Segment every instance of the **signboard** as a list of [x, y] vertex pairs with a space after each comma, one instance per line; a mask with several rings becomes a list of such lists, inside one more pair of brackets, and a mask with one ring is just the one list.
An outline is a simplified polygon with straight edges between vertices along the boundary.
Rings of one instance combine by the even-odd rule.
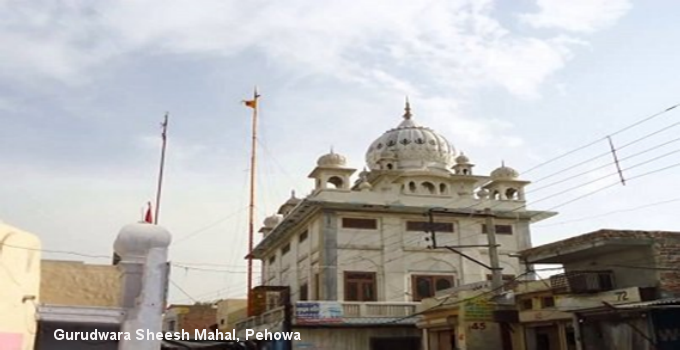
[[442, 290], [437, 292], [435, 296], [443, 296], [459, 292], [466, 291], [477, 291], [491, 288], [491, 281], [483, 281], [479, 282], [471, 283], [463, 285]]
[[641, 302], [641, 297], [640, 292], [638, 287], [633, 287], [631, 288], [622, 289], [581, 296], [573, 294], [566, 296], [556, 296], [555, 303], [557, 309], [564, 310], [573, 310], [604, 307], [604, 302], [614, 305]]
[[464, 303], [464, 319], [467, 321], [493, 321], [493, 311], [495, 310], [495, 306], [489, 300], [481, 298], [475, 298], [477, 299]]
[[297, 324], [313, 324], [336, 323], [342, 322], [343, 314], [342, 304], [335, 302], [297, 302], [295, 306], [295, 316]]
[[572, 314], [551, 309], [547, 309], [545, 310], [528, 310], [519, 312], [519, 321], [523, 323], [536, 322], [548, 321], [559, 320], [572, 320]]

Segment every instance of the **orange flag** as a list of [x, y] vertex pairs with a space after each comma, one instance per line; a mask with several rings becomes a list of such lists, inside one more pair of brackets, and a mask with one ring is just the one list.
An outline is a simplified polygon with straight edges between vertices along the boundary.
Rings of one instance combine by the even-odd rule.
[[257, 108], [257, 101], [260, 96], [257, 91], [257, 88], [255, 88], [254, 92], [254, 96], [252, 100], [244, 100], [243, 102], [246, 106], [254, 109]]

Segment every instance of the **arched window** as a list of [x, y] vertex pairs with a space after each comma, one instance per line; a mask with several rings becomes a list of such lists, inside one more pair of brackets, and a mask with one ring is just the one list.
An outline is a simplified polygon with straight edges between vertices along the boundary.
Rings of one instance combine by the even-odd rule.
[[416, 189], [416, 184], [414, 182], [410, 182], [409, 185], [409, 189], [411, 193], [412, 193], [416, 192], [417, 188]]
[[508, 188], [506, 191], [506, 198], [509, 200], [515, 200], [518, 191], [516, 189], [512, 188]]
[[339, 189], [343, 187], [344, 182], [340, 177], [336, 176], [333, 176], [329, 178], [327, 182], [335, 186], [336, 189]]
[[447, 185], [443, 183], [441, 183], [440, 186], [440, 193], [442, 194], [446, 194], [447, 192]]
[[423, 182], [422, 185], [426, 192], [429, 192], [430, 194], [434, 194], [436, 193], [436, 189], [434, 185], [430, 182]]
[[387, 169], [390, 170], [394, 169], [393, 168], [393, 165], [390, 163], [387, 164]]

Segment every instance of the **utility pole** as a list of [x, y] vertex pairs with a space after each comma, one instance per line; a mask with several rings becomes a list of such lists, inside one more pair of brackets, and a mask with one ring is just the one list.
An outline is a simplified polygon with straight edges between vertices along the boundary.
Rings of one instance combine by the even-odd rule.
[[248, 251], [247, 286], [248, 300], [247, 304], [248, 316], [253, 316], [253, 299], [251, 295], [253, 286], [252, 285], [253, 265], [254, 233], [255, 187], [256, 163], [257, 139], [258, 99], [260, 96], [255, 86], [253, 98], [252, 100], [242, 101], [246, 106], [252, 108], [252, 126], [250, 176], [249, 221], [248, 226], [249, 230], [248, 235]]
[[[442, 209], [431, 209], [428, 211], [429, 221], [429, 230], [431, 235], [430, 239], [432, 243], [430, 246], [431, 249], [445, 248], [491, 271], [492, 283], [492, 289], [495, 295], [500, 295], [503, 284], [502, 275], [502, 270], [500, 263], [496, 238], [496, 227], [493, 213], [490, 208], [486, 208], [482, 213], [476, 210], [470, 212]], [[487, 244], [457, 245], [454, 246], [450, 245], [441, 246], [437, 245], [436, 232], [436, 224], [433, 217], [435, 213], [444, 215], [465, 216], [481, 216], [486, 218], [485, 226], [488, 239]], [[489, 256], [489, 264], [480, 261], [460, 251], [461, 248], [488, 248]]]
[[161, 195], [164, 171], [167, 140], [168, 115], [167, 111], [164, 117], [164, 121], [161, 123], [162, 131], [161, 138], [162, 136], [162, 145], [160, 165], [159, 169], [158, 184], [156, 198], [156, 206], [155, 211], [154, 224], [158, 224], [160, 208]]
[[486, 208], [484, 211], [486, 218], [486, 230], [488, 239], [490, 263], [492, 272], [492, 290], [494, 290], [496, 294], [500, 293], [500, 289], [503, 285], [502, 274], [502, 269], [500, 266], [498, 251], [498, 246], [496, 240], [496, 227], [494, 217], [490, 208]]

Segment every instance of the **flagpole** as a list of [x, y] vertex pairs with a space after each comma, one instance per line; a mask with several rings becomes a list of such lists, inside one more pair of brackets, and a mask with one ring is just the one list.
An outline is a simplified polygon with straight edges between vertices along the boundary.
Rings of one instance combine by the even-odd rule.
[[161, 124], [162, 128], [162, 147], [160, 164], [157, 190], [155, 211], [154, 224], [158, 224], [159, 216], [162, 185], [164, 171], [165, 159], [167, 140], [168, 112], [166, 112], [163, 123]]
[[255, 185], [256, 167], [257, 133], [258, 103], [259, 96], [257, 91], [257, 87], [255, 87], [252, 103], [253, 112], [252, 117], [252, 130], [251, 149], [250, 172], [250, 187], [249, 210], [248, 255], [247, 281], [248, 299], [248, 315], [251, 316], [253, 311], [251, 294], [253, 275], [253, 261], [252, 252], [254, 248], [254, 220], [255, 198]]

